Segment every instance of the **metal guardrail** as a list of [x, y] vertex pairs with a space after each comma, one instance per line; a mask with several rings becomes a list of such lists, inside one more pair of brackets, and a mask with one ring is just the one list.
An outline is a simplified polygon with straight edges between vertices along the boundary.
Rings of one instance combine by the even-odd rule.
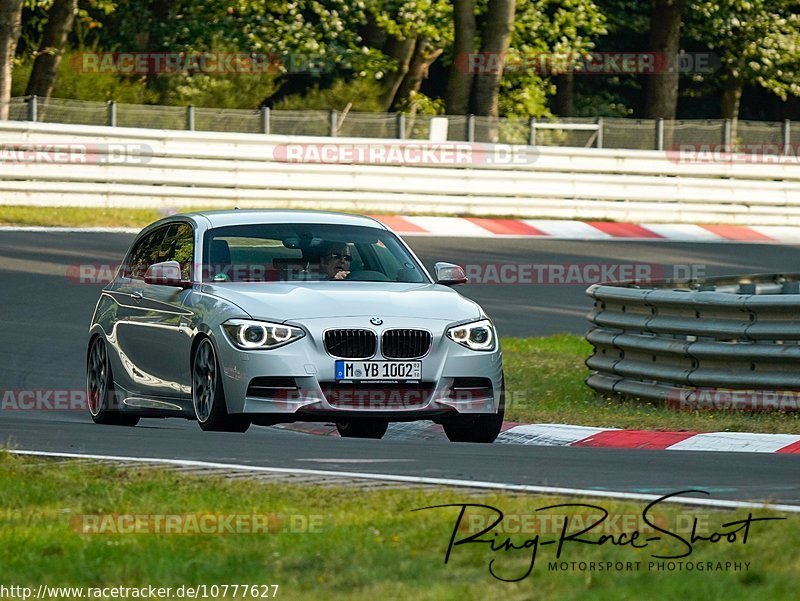
[[141, 208], [252, 207], [316, 208], [432, 214], [509, 215], [532, 218], [601, 219], [631, 222], [729, 223], [751, 226], [794, 226], [800, 223], [800, 171], [794, 161], [764, 163], [703, 161], [685, 164], [664, 152], [610, 149], [538, 147], [359, 138], [294, 136], [175, 130], [14, 121], [0, 121], [0, 204], [30, 204], [50, 206], [137, 207]]
[[446, 120], [448, 141], [458, 141], [564, 147], [648, 150], [667, 150], [684, 146], [700, 148], [726, 148], [738, 152], [795, 155], [800, 147], [800, 131], [791, 121], [769, 122], [739, 120], [734, 134], [731, 120], [722, 119], [667, 120], [623, 118], [563, 118], [553, 121], [530, 118], [494, 118], [471, 115], [453, 115], [437, 116], [314, 110], [275, 110], [264, 107], [252, 110], [207, 108], [187, 106], [163, 106], [31, 97], [12, 97], [9, 106], [10, 120], [74, 124], [203, 131], [222, 131], [239, 133], [425, 140], [430, 138], [432, 119]]
[[642, 399], [682, 408], [724, 408], [797, 410], [800, 393], [800, 274], [772, 274], [735, 277], [710, 278], [700, 281], [668, 282], [651, 285], [592, 285], [586, 292], [595, 302], [588, 317], [594, 326], [585, 336], [595, 349], [585, 363], [593, 372], [585, 382], [598, 392]]

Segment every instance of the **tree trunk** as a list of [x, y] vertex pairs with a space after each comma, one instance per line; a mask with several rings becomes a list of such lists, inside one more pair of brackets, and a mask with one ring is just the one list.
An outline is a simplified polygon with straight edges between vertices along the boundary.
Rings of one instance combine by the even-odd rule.
[[572, 117], [574, 114], [574, 76], [572, 72], [559, 75], [555, 77], [556, 88], [556, 92], [554, 100], [554, 113], [560, 117]]
[[743, 86], [743, 81], [739, 75], [730, 68], [723, 67], [722, 79], [723, 89], [721, 104], [721, 118], [731, 120], [731, 142], [733, 147], [736, 147], [736, 142], [738, 123], [738, 117]]
[[515, 7], [515, 0], [489, 0], [486, 17], [486, 25], [482, 38], [481, 52], [489, 64], [494, 64], [497, 68], [487, 69], [487, 73], [479, 74], [476, 79], [474, 100], [476, 115], [495, 117], [498, 115], [498, 98], [504, 58], [508, 50], [513, 26]]
[[409, 71], [410, 63], [413, 56], [416, 43], [416, 38], [412, 38], [400, 40], [390, 35], [385, 48], [384, 52], [397, 61], [398, 66], [396, 71], [387, 77], [386, 86], [386, 92], [384, 102], [384, 110], [389, 110], [395, 103], [395, 99], [399, 88]]
[[469, 56], [474, 50], [474, 40], [476, 28], [474, 4], [474, 0], [453, 0], [454, 37], [453, 50], [453, 62], [448, 77], [445, 99], [446, 110], [447, 114], [459, 115], [468, 114], [473, 80], [473, 75], [470, 71]]
[[649, 51], [656, 53], [654, 64], [662, 68], [659, 73], [646, 75], [645, 118], [675, 120], [676, 114], [679, 85], [678, 53], [680, 48], [680, 32], [684, 0], [654, 0], [652, 5], [648, 46]]
[[393, 101], [393, 108], [397, 109], [401, 103], [409, 98], [413, 92], [419, 91], [420, 86], [423, 80], [427, 78], [430, 65], [442, 54], [443, 49], [439, 48], [431, 48], [427, 38], [423, 37], [419, 37], [416, 42], [412, 58], [409, 65], [408, 70], [399, 87]]
[[17, 44], [21, 31], [21, 16], [23, 0], [0, 0], [0, 120], [7, 120], [9, 115], [9, 105], [11, 94], [13, 60], [15, 55]]
[[71, 31], [77, 7], [78, 0], [54, 0], [48, 15], [48, 19], [44, 27], [42, 39], [28, 82], [25, 94], [49, 98], [52, 93], [68, 35]]

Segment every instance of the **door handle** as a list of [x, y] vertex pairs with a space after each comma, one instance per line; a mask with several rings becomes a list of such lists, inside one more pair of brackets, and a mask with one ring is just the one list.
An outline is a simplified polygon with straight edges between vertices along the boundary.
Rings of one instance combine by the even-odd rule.
[[140, 303], [143, 298], [143, 297], [142, 293], [138, 292], [134, 292], [130, 294], [132, 299], [135, 303]]

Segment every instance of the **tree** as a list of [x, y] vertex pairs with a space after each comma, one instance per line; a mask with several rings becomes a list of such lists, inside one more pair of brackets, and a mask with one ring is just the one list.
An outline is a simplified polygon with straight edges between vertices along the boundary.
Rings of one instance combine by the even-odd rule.
[[719, 79], [722, 86], [722, 93], [720, 105], [722, 118], [734, 120], [738, 118], [742, 91], [746, 83], [752, 83], [762, 86], [785, 100], [789, 94], [800, 97], [800, 86], [797, 82], [797, 76], [800, 70], [800, 4], [797, 0], [729, 0], [725, 2], [709, 1], [696, 1], [692, 3], [687, 25], [692, 37], [703, 42], [713, 51], [718, 54], [721, 65]]
[[489, 0], [485, 20], [485, 26], [483, 31], [480, 52], [485, 58], [494, 57], [499, 58], [500, 69], [487, 69], [486, 73], [482, 73], [475, 79], [474, 90], [474, 97], [475, 115], [498, 117], [498, 99], [502, 74], [502, 63], [508, 51], [514, 24], [515, 0]]
[[71, 30], [77, 9], [78, 0], [54, 0], [49, 12], [47, 21], [44, 28], [40, 45], [28, 82], [25, 94], [49, 98], [52, 92], [68, 36]]
[[453, 0], [453, 18], [454, 28], [453, 61], [449, 71], [445, 101], [447, 113], [455, 115], [468, 114], [473, 80], [473, 75], [469, 68], [467, 58], [474, 50], [474, 41], [476, 30], [475, 11], [474, 0]]
[[679, 83], [678, 54], [680, 47], [680, 33], [684, 0], [653, 0], [650, 22], [650, 29], [647, 49], [662, 57], [656, 63], [664, 66], [664, 72], [648, 75], [646, 80], [645, 107], [645, 118], [674, 120], [676, 116]]
[[7, 120], [9, 115], [9, 105], [11, 93], [13, 62], [21, 29], [21, 14], [24, 0], [0, 0], [0, 120]]

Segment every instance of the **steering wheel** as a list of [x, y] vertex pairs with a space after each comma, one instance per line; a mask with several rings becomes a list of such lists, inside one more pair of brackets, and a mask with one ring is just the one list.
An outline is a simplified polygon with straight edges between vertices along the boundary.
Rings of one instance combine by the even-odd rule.
[[391, 281], [390, 278], [381, 272], [370, 270], [360, 270], [358, 271], [352, 271], [347, 275], [346, 280], [359, 281]]

